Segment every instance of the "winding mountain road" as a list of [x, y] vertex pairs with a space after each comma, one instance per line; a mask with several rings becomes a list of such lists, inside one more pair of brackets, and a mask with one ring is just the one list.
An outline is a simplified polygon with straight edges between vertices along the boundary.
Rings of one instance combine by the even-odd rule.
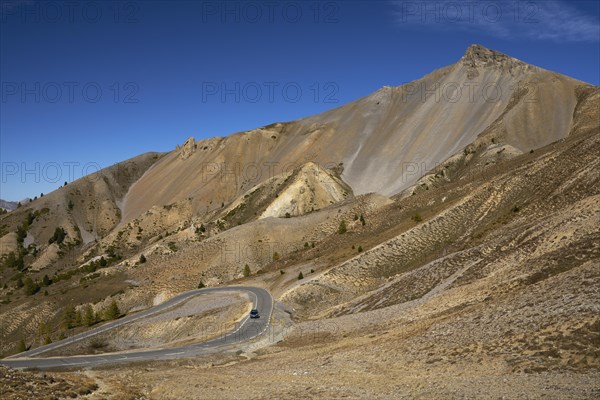
[[[273, 299], [269, 292], [262, 288], [239, 286], [229, 286], [228, 287], [199, 289], [182, 293], [157, 306], [103, 325], [54, 343], [36, 348], [4, 359], [0, 359], [0, 365], [16, 368], [32, 368], [81, 367], [137, 361], [164, 360], [213, 353], [225, 346], [239, 344], [262, 335], [269, 327], [273, 306]], [[174, 307], [196, 296], [226, 292], [248, 292], [253, 300], [253, 307], [260, 311], [260, 319], [250, 319], [248, 315], [237, 325], [235, 330], [210, 340], [180, 347], [164, 349], [140, 350], [107, 354], [60, 357], [34, 358], [36, 356], [69, 345], [73, 343], [153, 315]]]

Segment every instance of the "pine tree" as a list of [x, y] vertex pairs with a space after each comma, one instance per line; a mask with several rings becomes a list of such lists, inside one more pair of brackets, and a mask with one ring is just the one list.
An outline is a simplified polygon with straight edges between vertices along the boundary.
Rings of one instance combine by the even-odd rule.
[[50, 239], [49, 237], [48, 243], [51, 244], [55, 242], [60, 245], [61, 244], [62, 244], [67, 235], [66, 231], [61, 227], [56, 227], [53, 235]]
[[10, 252], [6, 257], [4, 263], [5, 266], [9, 268], [16, 268], [17, 266], [17, 258], [14, 252]]
[[201, 289], [206, 287], [203, 281], [201, 280], [198, 285], [198, 288]]
[[112, 320], [118, 318], [121, 314], [121, 313], [117, 304], [115, 300], [113, 299], [111, 303], [105, 312], [105, 319], [108, 320]]
[[244, 268], [244, 272], [243, 273], [244, 277], [249, 277], [251, 273], [251, 272], [250, 268], [247, 263]]
[[84, 308], [83, 310], [82, 321], [85, 326], [92, 326], [95, 322], [95, 318], [93, 309], [91, 305], [87, 304]]
[[74, 328], [75, 326], [76, 311], [74, 306], [72, 305], [67, 305], [63, 311], [62, 319], [61, 323], [62, 323], [63, 328], [68, 329]]
[[27, 277], [24, 282], [24, 290], [27, 295], [32, 295], [36, 293], [40, 290], [40, 286], [29, 277]]
[[22, 271], [25, 269], [24, 260], [22, 255], [19, 255], [19, 256], [16, 261], [16, 267], [18, 271]]
[[75, 314], [75, 318], [74, 322], [75, 326], [81, 326], [82, 324], [82, 315], [81, 310], [77, 309]]
[[298, 280], [300, 280], [304, 278], [304, 277], [302, 272], [300, 272], [298, 276]]
[[140, 258], [139, 259], [140, 264], [142, 264], [146, 262], [147, 261], [145, 256], [143, 255], [145, 254], [141, 254]]

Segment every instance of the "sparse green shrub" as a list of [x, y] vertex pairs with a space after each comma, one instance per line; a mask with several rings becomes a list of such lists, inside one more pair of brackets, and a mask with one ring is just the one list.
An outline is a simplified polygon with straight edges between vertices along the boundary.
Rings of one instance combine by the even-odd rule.
[[19, 353], [23, 352], [27, 350], [27, 346], [24, 339], [22, 338], [21, 338], [18, 344], [17, 348], [17, 352]]
[[309, 246], [308, 242], [305, 242], [304, 244], [304, 248], [308, 248]]
[[117, 256], [117, 255], [113, 246], [112, 245], [108, 247], [107, 252], [107, 256], [110, 258], [116, 258]]
[[198, 288], [201, 289], [206, 287], [203, 281], [201, 280], [198, 285]]
[[423, 221], [421, 220], [423, 220], [421, 215], [417, 212], [412, 218], [413, 221], [418, 223]]
[[357, 250], [359, 252], [357, 253], [361, 253], [363, 250], [362, 246], [359, 246]]
[[347, 232], [347, 229], [345, 220], [342, 219], [340, 222], [338, 229], [338, 234], [343, 234]]
[[244, 277], [249, 277], [251, 273], [251, 272], [250, 268], [248, 264], [245, 264], [245, 265], [243, 273]]
[[272, 257], [273, 259], [273, 261], [278, 261], [280, 258], [280, 256], [278, 252], [274, 252]]
[[304, 279], [304, 276], [302, 272], [300, 272], [297, 279], [300, 280]]
[[97, 350], [103, 348], [107, 346], [107, 343], [103, 340], [99, 338], [95, 337], [90, 342], [90, 348], [93, 350]]
[[78, 269], [74, 269], [59, 274], [54, 276], [52, 279], [54, 282], [58, 282], [63, 280], [67, 280], [71, 279], [74, 275], [82, 271]]
[[520, 207], [517, 205], [516, 205], [510, 210], [514, 213], [516, 213], [520, 211]]
[[311, 269], [310, 272], [313, 273], [315, 272], [314, 269]]
[[40, 289], [40, 287], [38, 283], [33, 281], [31, 277], [27, 277], [24, 282], [24, 288], [25, 294], [29, 295], [33, 295], [37, 293]]
[[366, 224], [363, 214], [361, 214], [359, 219], [363, 226]]

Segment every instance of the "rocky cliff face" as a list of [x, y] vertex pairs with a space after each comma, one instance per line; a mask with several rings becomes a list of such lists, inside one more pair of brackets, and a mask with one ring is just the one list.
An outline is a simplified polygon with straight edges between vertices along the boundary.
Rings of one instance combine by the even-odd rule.
[[179, 149], [180, 159], [184, 160], [188, 158], [196, 151], [197, 145], [194, 138], [190, 136]]

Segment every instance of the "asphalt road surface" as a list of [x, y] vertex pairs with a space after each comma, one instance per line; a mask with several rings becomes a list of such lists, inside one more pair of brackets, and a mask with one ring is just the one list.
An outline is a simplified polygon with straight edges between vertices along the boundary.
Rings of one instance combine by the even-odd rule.
[[[269, 292], [262, 288], [238, 286], [228, 286], [230, 287], [198, 289], [180, 294], [159, 305], [149, 309], [120, 319], [57, 342], [43, 346], [0, 360], [0, 365], [16, 368], [32, 368], [81, 367], [137, 361], [164, 360], [213, 353], [223, 347], [242, 343], [262, 335], [268, 329], [273, 308], [273, 299]], [[248, 315], [238, 324], [234, 330], [216, 338], [207, 341], [175, 348], [132, 351], [106, 354], [61, 357], [33, 358], [39, 355], [127, 324], [174, 307], [195, 296], [207, 294], [226, 292], [248, 292], [253, 300], [253, 308], [259, 309], [260, 319], [250, 319]]]

